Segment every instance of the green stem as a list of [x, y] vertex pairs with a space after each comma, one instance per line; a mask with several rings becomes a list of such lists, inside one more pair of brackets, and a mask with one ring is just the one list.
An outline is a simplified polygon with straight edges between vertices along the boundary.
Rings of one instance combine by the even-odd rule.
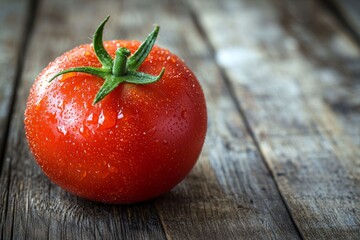
[[104, 47], [102, 38], [103, 32], [104, 27], [107, 21], [109, 20], [110, 16], [108, 16], [99, 26], [94, 35], [93, 40], [93, 45], [95, 53], [99, 60], [102, 64], [104, 69], [111, 69], [112, 65], [113, 65], [113, 61], [111, 57]]
[[116, 77], [122, 76], [126, 74], [126, 66], [127, 60], [130, 54], [130, 52], [127, 48], [121, 47], [116, 50], [116, 53], [112, 70], [113, 75]]
[[145, 40], [132, 56], [130, 56], [130, 52], [127, 48], [121, 47], [116, 50], [115, 59], [113, 60], [103, 45], [102, 36], [104, 27], [109, 18], [108, 16], [100, 25], [94, 34], [93, 43], [95, 53], [98, 59], [102, 64], [102, 68], [96, 68], [88, 66], [83, 66], [66, 69], [56, 74], [51, 79], [50, 77], [49, 82], [61, 75], [71, 72], [81, 72], [91, 74], [101, 78], [105, 81], [104, 82], [97, 94], [94, 100], [94, 104], [100, 101], [120, 84], [122, 83], [141, 84], [148, 84], [156, 82], [163, 76], [165, 69], [163, 68], [160, 73], [156, 76], [137, 71], [137, 70], [146, 59], [154, 45], [159, 31], [159, 26], [155, 26], [154, 30], [149, 34]]

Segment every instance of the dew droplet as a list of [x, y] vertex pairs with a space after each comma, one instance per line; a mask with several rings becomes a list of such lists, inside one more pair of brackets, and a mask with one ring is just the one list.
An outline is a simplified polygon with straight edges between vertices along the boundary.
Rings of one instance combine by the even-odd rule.
[[61, 100], [58, 102], [58, 103], [57, 107], [61, 109], [62, 109], [63, 105], [63, 102], [65, 101]]
[[61, 76], [59, 80], [59, 82], [64, 82], [68, 79], [73, 77], [77, 75], [77, 73], [73, 72], [69, 72], [71, 73], [67, 73], [62, 75]]
[[117, 119], [120, 119], [124, 117], [124, 116], [121, 110], [120, 110], [117, 115]]
[[109, 162], [107, 165], [110, 172], [113, 173], [117, 173], [118, 171], [119, 170], [115, 167], [111, 166], [111, 165]]
[[157, 129], [158, 128], [155, 127], [151, 128], [148, 132], [148, 134], [150, 137], [154, 136], [157, 130]]
[[98, 123], [99, 125], [103, 125], [103, 124], [105, 120], [105, 118], [103, 110], [102, 110], [99, 116]]
[[80, 134], [85, 138], [88, 138], [90, 135], [90, 131], [87, 126], [83, 125], [82, 125], [79, 130]]
[[80, 180], [81, 180], [86, 177], [87, 173], [85, 170], [83, 170], [77, 169], [78, 174], [80, 178]]
[[57, 126], [57, 128], [58, 132], [65, 136], [67, 133], [67, 131], [65, 127], [66, 126], [61, 125]]
[[59, 157], [58, 162], [59, 166], [64, 166], [65, 165], [64, 161], [60, 158]]
[[99, 116], [98, 123], [98, 129], [101, 130], [107, 129], [112, 127], [116, 125], [117, 113], [113, 111], [103, 110], [102, 110]]
[[181, 114], [181, 118], [185, 120], [187, 117], [187, 112], [184, 108], [184, 110], [182, 110]]
[[109, 172], [105, 171], [104, 171], [100, 173], [100, 177], [104, 179], [105, 178], [110, 174]]
[[91, 122], [93, 119], [93, 113], [92, 113], [87, 117], [86, 121]]

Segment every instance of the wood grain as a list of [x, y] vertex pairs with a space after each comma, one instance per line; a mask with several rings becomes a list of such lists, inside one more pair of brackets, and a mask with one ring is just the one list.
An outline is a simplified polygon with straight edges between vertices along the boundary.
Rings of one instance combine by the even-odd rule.
[[194, 24], [190, 15], [187, 5], [170, 1], [161, 1], [155, 5], [150, 2], [138, 1], [130, 1], [124, 6], [129, 12], [133, 12], [140, 8], [144, 9], [137, 19], [141, 26], [147, 22], [158, 22], [162, 27], [159, 43], [175, 51], [188, 63], [200, 80], [206, 95], [209, 118], [209, 126], [206, 144], [200, 159], [194, 170], [187, 179], [169, 194], [160, 199], [156, 204], [168, 239], [261, 239], [266, 238], [295, 239], [299, 238], [298, 234], [277, 191], [276, 187], [269, 173], [246, 130], [226, 87], [217, 67], [210, 54], [210, 50]]
[[0, 72], [0, 149], [0, 172], [1, 176], [0, 201], [0, 233], [4, 233], [4, 223], [6, 218], [5, 214], [6, 204], [8, 193], [5, 189], [9, 179], [4, 175], [8, 173], [2, 169], [4, 162], [3, 158], [5, 150], [6, 142], [8, 135], [8, 127], [12, 110], [12, 104], [14, 92], [19, 74], [16, 74], [22, 69], [19, 69], [20, 57], [22, 47], [26, 24], [25, 23], [28, 6], [27, 2], [21, 1], [8, 1], [4, 0], [0, 2]]
[[[345, 67], [337, 58], [358, 58], [358, 51], [356, 47], [341, 29], [336, 29], [336, 24], [312, 2], [278, 1], [274, 4], [263, 1], [214, 1], [189, 1], [200, 24], [215, 50], [216, 58], [229, 80], [229, 84], [244, 114], [244, 119], [249, 125], [291, 213], [303, 237], [313, 239], [358, 239], [360, 232], [359, 206], [360, 186], [360, 172], [358, 140], [359, 136], [358, 113], [357, 108], [351, 108], [354, 119], [342, 119], [341, 113], [337, 112], [328, 104], [329, 90], [333, 93], [343, 92], [342, 98], [352, 101], [351, 89], [359, 94], [356, 78], [351, 80], [349, 89], [342, 84], [350, 77], [343, 72]], [[352, 132], [346, 129], [348, 124], [352, 127]], [[334, 25], [326, 25], [329, 21]]]
[[346, 22], [346, 23], [350, 28], [356, 35], [357, 41], [359, 41], [360, 39], [360, 13], [359, 15], [360, 9], [360, 2], [356, 0], [330, 0], [333, 5], [335, 9]]
[[[107, 2], [87, 1], [87, 5], [80, 1], [43, 1], [40, 6], [33, 38], [29, 47], [29, 53], [26, 59], [24, 74], [17, 94], [18, 98], [13, 119], [4, 168], [6, 172], [1, 182], [9, 181], [9, 188], [5, 190], [9, 196], [7, 204], [4, 238], [11, 236], [18, 239], [35, 238], [66, 239], [119, 239], [165, 239], [235, 239], [239, 237], [258, 239], [263, 238], [295, 239], [299, 237], [284, 204], [268, 171], [244, 126], [215, 63], [211, 58], [208, 47], [198, 32], [189, 14], [187, 6], [169, 1], [158, 1], [157, 5], [142, 1]], [[105, 39], [110, 39], [116, 37], [141, 39], [152, 27], [153, 21], [163, 26], [159, 43], [172, 49], [187, 61], [199, 77], [207, 97], [210, 125], [207, 141], [199, 162], [188, 178], [170, 193], [152, 202], [127, 206], [111, 206], [83, 201], [63, 191], [51, 183], [41, 172], [27, 149], [23, 131], [22, 114], [27, 93], [36, 75], [49, 61], [62, 52], [88, 40], [83, 36], [90, 36], [98, 22], [108, 14], [114, 16], [108, 26]]]
[[[11, 110], [11, 103], [13, 99], [14, 90], [18, 77], [17, 72], [20, 70], [18, 65], [22, 47], [26, 25], [25, 23], [26, 17], [27, 3], [23, 1], [11, 1], [4, 0], [0, 2], [0, 53], [0, 73], [1, 71], [0, 80], [0, 156], [3, 157], [3, 148], [5, 144], [7, 136], [7, 130], [8, 120]], [[0, 171], [2, 163], [0, 159]]]
[[0, 188], [8, 195], [7, 202], [2, 202], [6, 207], [1, 209], [4, 217], [2, 239], [9, 239], [109, 239], [164, 239], [165, 237], [157, 212], [152, 202], [140, 204], [119, 206], [101, 204], [85, 201], [65, 192], [50, 182], [35, 163], [28, 149], [23, 127], [23, 114], [29, 89], [37, 74], [52, 60], [63, 52], [85, 42], [89, 42], [88, 36], [92, 34], [99, 22], [109, 13], [114, 16], [120, 5], [116, 0], [109, 5], [96, 1], [88, 1], [84, 2], [76, 1], [42, 1], [39, 6], [36, 25], [29, 47], [29, 51], [26, 56], [24, 72], [17, 93], [17, 100], [11, 126], [3, 173], [0, 184], [1, 186], [8, 185], [6, 189]]
[[[152, 1], [130, 0], [117, 1], [113, 0], [103, 1], [89, 0], [39, 1], [33, 34], [24, 54], [24, 70], [17, 59], [23, 41], [18, 38], [25, 32], [23, 23], [32, 10], [27, 2], [3, 0], [0, 4], [0, 37], [0, 71], [8, 73], [0, 75], [0, 148], [6, 145], [0, 178], [0, 217], [1, 239], [302, 239], [360, 239], [360, 81], [360, 50], [330, 13], [315, 1], [292, 1], [214, 0], [182, 1], [160, 0]], [[158, 43], [182, 57], [194, 71], [202, 85], [207, 101], [209, 124], [207, 139], [198, 163], [188, 177], [172, 191], [152, 201], [131, 205], [108, 205], [86, 201], [69, 194], [50, 182], [36, 164], [28, 149], [23, 127], [23, 114], [29, 89], [38, 73], [55, 57], [79, 44], [86, 43], [101, 20], [108, 15], [112, 15], [105, 32], [105, 39], [143, 39], [155, 22], [162, 27]], [[11, 125], [6, 129], [8, 115], [12, 110]], [[19, 85], [10, 83], [21, 76]], [[16, 86], [14, 106], [12, 95]], [[6, 144], [4, 138], [9, 132]], [[6, 58], [11, 61], [3, 63]]]

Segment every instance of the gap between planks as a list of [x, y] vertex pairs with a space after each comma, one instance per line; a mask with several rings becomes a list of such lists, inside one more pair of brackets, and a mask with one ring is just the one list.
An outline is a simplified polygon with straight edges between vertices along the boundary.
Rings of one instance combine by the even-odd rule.
[[[323, 52], [320, 51], [323, 50], [323, 42], [316, 38], [318, 36], [311, 32], [302, 32], [305, 36], [310, 38], [310, 47], [318, 47], [319, 45], [319, 51], [314, 51], [307, 56], [304, 53], [304, 49], [302, 45], [293, 52], [289, 51], [288, 53], [290, 58], [285, 62], [282, 60], [286, 59], [287, 55], [277, 55], [273, 52], [281, 50], [282, 51], [286, 50], [280, 43], [279, 47], [276, 42], [269, 41], [268, 38], [262, 39], [257, 35], [250, 35], [252, 34], [251, 30], [257, 27], [266, 26], [261, 29], [265, 32], [263, 33], [274, 33], [274, 40], [279, 40], [291, 35], [283, 30], [277, 31], [279, 22], [279, 15], [283, 14], [284, 9], [275, 9], [275, 6], [263, 4], [247, 1], [243, 1], [241, 7], [243, 7], [244, 21], [249, 16], [249, 21], [253, 21], [253, 24], [247, 29], [247, 25], [238, 25], [231, 25], [234, 17], [221, 16], [214, 10], [222, 7], [219, 2], [211, 1], [208, 6], [192, 2], [198, 12], [201, 15], [200, 19], [205, 26], [206, 31], [211, 35], [215, 45], [218, 44], [221, 51], [221, 47], [226, 48], [232, 45], [230, 44], [243, 44], [249, 48], [254, 47], [253, 58], [251, 64], [246, 65], [244, 64], [245, 60], [243, 58], [239, 59], [238, 63], [230, 64], [227, 62], [223, 63], [224, 65], [228, 64], [228, 69], [225, 69], [230, 81], [240, 88], [236, 92], [237, 99], [249, 97], [248, 102], [245, 101], [245, 111], [254, 129], [256, 136], [265, 155], [266, 153], [266, 160], [271, 168], [277, 184], [281, 189], [283, 197], [288, 203], [293, 213], [293, 217], [299, 225], [298, 228], [301, 229], [303, 236], [310, 237], [319, 236], [328, 237], [332, 234], [337, 234], [336, 236], [341, 236], [341, 231], [337, 231], [337, 227], [331, 227], [332, 231], [327, 232], [322, 228], [317, 226], [317, 220], [322, 220], [320, 223], [327, 227], [333, 226], [332, 219], [342, 231], [348, 230], [349, 235], [348, 238], [355, 235], [355, 226], [351, 225], [351, 223], [347, 224], [346, 219], [343, 215], [350, 213], [351, 204], [355, 204], [356, 195], [354, 195], [353, 201], [349, 203], [339, 213], [331, 207], [329, 211], [317, 205], [318, 193], [317, 188], [324, 187], [328, 194], [323, 197], [336, 197], [335, 193], [337, 188], [348, 186], [345, 189], [349, 190], [351, 196], [351, 187], [355, 188], [355, 185], [346, 185], [352, 183], [351, 179], [347, 182], [346, 178], [343, 182], [339, 182], [337, 186], [331, 186], [326, 181], [322, 184], [324, 185], [311, 183], [310, 181], [304, 182], [308, 184], [303, 188], [303, 183], [299, 182], [304, 180], [299, 177], [303, 177], [304, 172], [312, 174], [311, 169], [322, 170], [322, 174], [331, 174], [332, 169], [327, 166], [327, 162], [337, 167], [343, 167], [344, 171], [349, 170], [349, 176], [352, 180], [352, 168], [350, 162], [350, 155], [341, 161], [342, 158], [332, 153], [326, 156], [327, 150], [326, 145], [319, 147], [320, 152], [315, 151], [316, 146], [311, 147], [319, 141], [325, 139], [329, 142], [334, 140], [332, 136], [328, 136], [327, 130], [333, 130], [332, 125], [328, 124], [321, 116], [316, 115], [316, 110], [323, 110], [319, 107], [327, 107], [320, 104], [325, 104], [319, 99], [322, 95], [317, 95], [317, 98], [311, 98], [306, 101], [308, 95], [304, 96], [304, 93], [312, 94], [317, 93], [311, 84], [319, 77], [316, 67], [320, 67], [318, 65], [310, 66], [305, 64], [309, 58], [314, 60], [317, 53], [324, 58]], [[304, 69], [309, 70], [312, 75], [308, 76], [303, 80], [307, 80], [297, 94], [293, 96], [293, 92], [288, 93], [285, 98], [276, 94], [279, 91], [283, 91], [287, 88], [293, 90], [291, 87], [298, 89], [299, 84], [293, 80], [301, 79], [302, 75], [291, 67], [289, 71], [283, 71], [289, 76], [295, 75], [291, 78], [287, 77], [278, 79], [276, 77], [282, 77], [271, 72], [269, 72], [269, 68], [263, 68], [266, 75], [261, 75], [245, 76], [251, 71], [255, 71], [250, 69], [256, 69], [259, 64], [264, 64], [265, 58], [270, 65], [272, 57], [279, 61], [270, 66], [273, 67], [277, 64], [281, 67], [288, 66], [287, 62], [293, 60], [295, 65], [298, 67], [303, 66], [299, 69]], [[309, 169], [305, 163], [301, 167], [305, 167], [305, 171], [296, 171], [296, 165], [291, 165], [287, 166], [286, 164], [295, 164], [298, 159], [291, 155], [287, 156], [290, 160], [286, 160], [286, 156], [279, 157], [279, 152], [271, 152], [272, 149], [285, 150], [281, 147], [283, 143], [279, 139], [273, 138], [273, 133], [283, 133], [281, 134], [290, 138], [288, 139], [283, 138], [284, 141], [289, 140], [291, 146], [288, 150], [294, 152], [289, 152], [288, 154], [295, 152], [306, 154], [307, 151], [317, 156], [317, 153], [323, 153], [324, 156], [329, 157], [328, 162], [319, 161], [319, 165], [315, 165]], [[222, 35], [217, 36], [214, 30], [218, 31], [227, 24], [235, 29], [232, 30], [240, 32], [244, 30], [237, 27], [242, 26], [245, 30], [241, 39], [234, 34], [230, 34], [228, 40], [233, 42], [228, 43]], [[275, 77], [273, 83], [277, 84], [273, 90], [267, 88], [269, 83], [261, 81], [266, 79], [270, 76]], [[299, 156], [309, 161], [305, 162], [311, 164], [317, 163], [317, 158], [312, 155]], [[245, 75], [238, 76], [236, 71], [230, 72], [232, 66], [234, 70], [243, 67], [247, 67], [249, 72], [242, 73]], [[288, 109], [287, 114], [275, 118], [271, 113], [275, 110], [280, 111], [285, 110]], [[223, 7], [232, 9], [237, 14], [241, 15], [242, 13], [238, 11], [235, 11], [234, 7], [238, 6], [240, 10], [240, 4], [236, 5], [235, 1]], [[335, 40], [347, 42], [345, 38], [336, 28], [336, 31], [330, 32], [341, 38]], [[330, 55], [333, 58], [338, 52], [327, 49], [326, 56]], [[299, 140], [312, 140], [307, 146], [305, 141], [300, 143], [304, 145], [303, 149], [297, 144]], [[264, 45], [260, 45], [259, 43], [266, 44], [271, 44], [271, 48], [266, 51], [262, 52]], [[272, 97], [274, 106], [266, 105], [266, 100]], [[299, 198], [299, 195], [305, 197], [313, 205], [309, 207], [308, 203]], [[309, 138], [297, 139], [296, 136], [302, 135], [307, 132]], [[267, 135], [270, 140], [275, 141], [275, 145], [270, 146], [266, 140]], [[353, 211], [350, 215], [350, 221], [357, 221]], [[279, 170], [288, 167], [288, 176]], [[300, 213], [304, 210], [309, 210], [309, 214], [304, 216]], [[287, 191], [292, 188], [300, 190], [297, 195], [296, 192]], [[320, 26], [324, 28], [324, 24], [317, 24], [315, 30], [319, 30]], [[301, 43], [302, 38], [298, 39], [299, 36], [292, 36], [297, 41]], [[259, 10], [263, 11], [264, 17], [260, 14], [256, 14]], [[262, 111], [258, 109], [267, 109], [268, 106], [273, 107], [266, 111]], [[251, 107], [255, 106], [259, 107], [251, 112]], [[310, 176], [310, 179], [316, 179], [316, 174]], [[298, 100], [297, 104], [290, 105], [294, 100]], [[295, 182], [290, 182], [290, 186], [285, 180], [292, 180]], [[326, 203], [324, 199], [320, 199], [320, 203]], [[251, 81], [246, 83], [247, 79], [258, 81], [257, 82]], [[270, 32], [266, 32], [266, 27], [269, 27]], [[298, 206], [304, 207], [300, 212]], [[267, 121], [266, 117], [271, 118], [271, 121]], [[309, 193], [302, 191], [306, 189], [306, 186]], [[318, 121], [316, 126], [313, 121]], [[300, 11], [296, 7], [295, 12]], [[267, 25], [265, 21], [269, 21], [269, 25]], [[259, 84], [258, 88], [253, 84]], [[319, 135], [319, 134], [327, 133], [323, 136]], [[341, 166], [342, 162], [344, 162], [345, 166]], [[270, 92], [268, 96], [264, 93]], [[285, 4], [285, 1], [278, 4]], [[286, 40], [293, 40], [292, 37]], [[345, 51], [344, 56], [349, 52]], [[330, 66], [336, 69], [333, 65], [328, 65]], [[248, 90], [253, 90], [253, 94]], [[241, 23], [247, 23], [246, 20]], [[331, 37], [325, 34], [325, 37]], [[311, 115], [308, 113], [310, 112], [314, 113]], [[259, 52], [259, 56], [255, 54]], [[246, 62], [250, 61], [246, 58]], [[296, 109], [292, 109], [295, 105]], [[336, 175], [341, 179], [340, 175]], [[334, 179], [332, 183], [336, 183]], [[314, 209], [318, 211], [310, 211]], [[327, 16], [322, 16], [326, 19]], [[249, 34], [248, 39], [246, 34]], [[313, 49], [305, 49], [308, 50], [315, 50]], [[263, 82], [266, 85], [262, 86]], [[286, 108], [287, 104], [290, 107]], [[249, 13], [245, 11], [250, 10]], [[258, 26], [255, 24], [262, 24]], [[248, 86], [254, 87], [252, 89]], [[336, 153], [337, 148], [334, 149]], [[290, 94], [292, 97], [289, 99]], [[342, 47], [341, 50], [345, 50]], [[225, 52], [229, 54], [231, 52]], [[255, 62], [258, 65], [254, 65]], [[250, 102], [252, 100], [255, 102]]]
[[[348, 33], [356, 43], [360, 46], [360, 22], [355, 22], [359, 20], [360, 20], [360, 17], [352, 16], [352, 14], [360, 14], [357, 11], [359, 7], [357, 6], [355, 1], [332, 0], [318, 0], [323, 6], [329, 10], [329, 11], [337, 21]], [[351, 8], [355, 12], [350, 12]]]
[[217, 62], [215, 56], [215, 48], [209, 40], [208, 36], [206, 32], [202, 26], [194, 10], [190, 5], [191, 4], [186, 4], [189, 10], [192, 19], [197, 30], [207, 46], [211, 51], [211, 55], [212, 59], [219, 70], [219, 72], [223, 80], [233, 102], [244, 124], [245, 128], [252, 140], [254, 144], [256, 149], [259, 153], [262, 161], [266, 167], [267, 170], [270, 174], [272, 178], [281, 197], [282, 202], [286, 208], [287, 212], [291, 218], [290, 218], [293, 225], [294, 225], [297, 232], [302, 239], [304, 238], [295, 222], [292, 214], [287, 203], [286, 202], [283, 195], [280, 190], [278, 183], [275, 179], [274, 174], [265, 158], [264, 154], [261, 149], [258, 141], [251, 127], [245, 112], [241, 105], [241, 104], [233, 89], [234, 89], [229, 79], [224, 70]]
[[[15, 110], [17, 91], [20, 83], [23, 70], [29, 42], [34, 26], [38, 0], [28, 0], [25, 13], [26, 14], [25, 21], [20, 25], [24, 26], [20, 35], [22, 40], [19, 45], [19, 50], [16, 59], [14, 82], [13, 86], [11, 90], [12, 91], [10, 99], [10, 103], [7, 117], [4, 128], [5, 128], [2, 146], [0, 146], [0, 177], [3, 172], [3, 166], [5, 162], [5, 158], [9, 135], [11, 122]], [[9, 168], [6, 186], [7, 189], [5, 198], [4, 213], [5, 214], [4, 219], [7, 217], [8, 201], [10, 187], [11, 177], [11, 168]], [[1, 237], [4, 233], [4, 227], [5, 226], [1, 225]], [[13, 229], [11, 229], [11, 240], [13, 237]]]
[[[9, 124], [11, 128], [9, 139], [11, 140], [4, 151], [10, 161], [6, 162], [7, 177], [3, 176], [4, 182], [7, 181], [7, 190], [5, 187], [6, 197], [3, 212], [3, 220], [1, 236], [6, 239], [10, 237], [16, 239], [28, 236], [33, 237], [43, 234], [51, 238], [56, 238], [55, 235], [59, 233], [62, 238], [74, 237], [88, 239], [88, 233], [93, 233], [95, 238], [100, 238], [112, 236], [118, 238], [121, 233], [123, 238], [131, 237], [135, 239], [139, 239], [141, 234], [146, 234], [141, 238], [147, 238], [156, 235], [158, 239], [162, 239], [163, 230], [156, 228], [159, 224], [157, 222], [158, 217], [153, 202], [135, 205], [114, 206], [88, 202], [77, 198], [70, 194], [64, 192], [57, 187], [54, 187], [45, 176], [41, 173], [41, 180], [36, 182], [39, 187], [48, 186], [49, 190], [47, 193], [40, 191], [41, 195], [40, 199], [32, 199], [37, 202], [32, 204], [28, 201], [22, 202], [24, 199], [20, 192], [26, 192], [28, 195], [30, 190], [34, 193], [37, 189], [32, 186], [31, 189], [27, 188], [37, 176], [28, 177], [21, 179], [20, 186], [17, 177], [12, 174], [17, 171], [22, 175], [26, 166], [18, 167], [21, 154], [11, 153], [18, 147], [16, 136], [23, 136], [22, 119], [22, 114], [26, 98], [25, 94], [19, 94], [31, 84], [32, 79], [25, 75], [35, 75], [36, 70], [29, 71], [29, 62], [34, 60], [26, 56], [24, 73], [22, 69], [19, 78], [23, 79], [19, 81], [17, 91], [15, 94], [18, 100], [13, 102], [12, 118], [17, 122], [11, 120]], [[58, 10], [56, 6], [59, 2], [54, 1], [50, 2], [43, 1], [37, 4], [37, 1], [33, 1], [30, 10], [29, 17], [34, 21], [36, 15], [38, 20], [34, 29], [28, 29], [23, 51], [29, 47], [28, 55], [34, 54], [42, 43], [37, 38], [47, 38], [46, 33], [38, 34], [39, 29], [43, 29], [47, 21], [40, 22], [41, 19], [46, 19], [46, 14], [52, 15]], [[60, 193], [72, 201], [67, 207], [72, 206], [66, 209], [66, 204], [57, 204], [61, 201], [51, 201], [51, 196], [55, 195], [61, 197]], [[57, 221], [52, 219], [50, 215], [54, 210], [58, 210], [59, 216], [64, 209], [64, 218]], [[143, 227], [144, 233], [133, 231], [133, 226], [138, 227]], [[115, 232], [106, 229], [112, 229], [115, 225], [120, 225], [122, 228]], [[40, 211], [35, 214], [32, 208], [51, 211]], [[55, 23], [61, 24], [61, 20], [55, 18], [59, 16], [54, 16]], [[27, 145], [26, 140], [22, 137], [20, 144]], [[99, 212], [104, 215], [103, 219], [95, 214]], [[70, 10], [68, 15], [64, 14], [66, 17], [70, 16], [75, 17]], [[31, 162], [30, 168], [34, 167], [36, 162]], [[65, 208], [61, 209], [50, 209], [60, 206]], [[83, 212], [87, 213], [88, 218], [81, 215]], [[36, 36], [32, 37], [33, 30], [37, 33]], [[145, 222], [151, 222], [155, 227], [151, 225], [145, 224]], [[81, 4], [78, 4], [76, 9], [80, 9]], [[71, 213], [70, 218], [66, 213], [67, 211]], [[35, 56], [35, 63], [39, 56]], [[77, 222], [73, 225], [70, 221]], [[67, 5], [59, 3], [63, 7]], [[36, 68], [42, 67], [36, 64]], [[19, 187], [25, 187], [20, 191]], [[95, 220], [95, 216], [101, 218]], [[134, 218], [138, 221], [134, 224]], [[29, 224], [35, 224], [35, 228]], [[132, 217], [127, 215], [131, 212]], [[92, 5], [90, 1], [90, 11]], [[39, 168], [35, 167], [31, 171]], [[49, 225], [44, 227], [44, 223]], [[92, 231], [87, 231], [90, 227]], [[34, 195], [31, 197], [40, 197]], [[53, 202], [53, 204], [44, 205]], [[83, 209], [89, 209], [87, 212]], [[110, 218], [106, 216], [109, 213]], [[79, 227], [85, 227], [78, 230]], [[55, 33], [54, 29], [51, 33]], [[28, 150], [25, 151], [29, 154]]]
[[2, 146], [0, 146], [0, 175], [2, 172], [2, 168], [4, 163], [8, 137], [9, 136], [10, 126], [13, 114], [16, 101], [17, 90], [20, 82], [23, 70], [24, 62], [27, 50], [27, 46], [33, 29], [36, 12], [37, 4], [38, 0], [29, 0], [29, 3], [27, 7], [25, 22], [21, 25], [24, 25], [23, 30], [20, 36], [22, 40], [20, 43], [19, 49], [20, 49], [16, 58], [16, 65], [15, 70], [14, 83], [11, 92], [10, 103], [9, 107], [6, 121], [4, 127], [5, 130], [4, 133]]

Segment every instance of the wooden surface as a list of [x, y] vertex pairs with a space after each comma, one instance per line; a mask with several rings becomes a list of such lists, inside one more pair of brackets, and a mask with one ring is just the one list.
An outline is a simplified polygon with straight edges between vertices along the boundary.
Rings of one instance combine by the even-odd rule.
[[340, 19], [343, 23], [348, 29], [355, 37], [358, 42], [360, 42], [360, 13], [359, 15], [360, 9], [360, 1], [354, 0], [331, 0], [330, 2], [330, 6], [329, 6], [335, 14], [337, 14]]
[[[339, 9], [340, 18], [324, 1], [301, 1], [281, 0], [263, 1], [243, 0], [153, 1], [131, 0], [118, 1], [74, 0], [28, 0], [0, 0], [0, 110], [0, 147], [1, 159], [0, 192], [0, 223], [1, 239], [360, 239], [360, 47], [354, 34], [357, 30], [347, 19], [358, 22], [359, 15]], [[198, 163], [186, 179], [169, 193], [151, 201], [132, 205], [107, 205], [82, 200], [62, 190], [47, 179], [36, 164], [28, 149], [23, 127], [23, 114], [29, 89], [38, 73], [57, 56], [81, 43], [87, 43], [97, 25], [106, 15], [112, 15], [105, 34], [105, 39], [142, 39], [155, 22], [162, 26], [158, 44], [171, 50], [183, 58], [196, 74], [206, 95], [209, 123], [206, 141]]]

